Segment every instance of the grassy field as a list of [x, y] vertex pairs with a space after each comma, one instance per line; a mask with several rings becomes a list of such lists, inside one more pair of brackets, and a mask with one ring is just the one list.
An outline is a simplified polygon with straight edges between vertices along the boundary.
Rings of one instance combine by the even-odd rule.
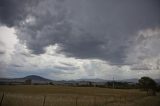
[[2, 102], [0, 105], [3, 106], [160, 106], [160, 95], [154, 96], [147, 96], [145, 92], [142, 92], [137, 89], [137, 90], [130, 89], [126, 90], [122, 89], [112, 89], [104, 88], [84, 87], [71, 87], [43, 85], [39, 86], [40, 85], [22, 85], [10, 86], [6, 86], [2, 85], [4, 86], [0, 86], [0, 93], [1, 99], [4, 91], [4, 97]]

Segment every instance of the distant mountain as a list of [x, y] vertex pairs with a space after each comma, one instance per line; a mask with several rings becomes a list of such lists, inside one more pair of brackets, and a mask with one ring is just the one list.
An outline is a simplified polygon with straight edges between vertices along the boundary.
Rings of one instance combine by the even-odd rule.
[[[84, 79], [70, 80], [67, 81], [66, 79], [66, 81], [64, 80], [55, 81], [45, 78], [42, 77], [37, 75], [31, 75], [21, 78], [0, 78], [0, 84], [3, 83], [17, 82], [21, 82], [22, 83], [26, 81], [24, 80], [31, 79], [32, 81], [32, 83], [36, 83], [43, 84], [50, 82], [59, 83], [75, 83], [83, 81], [90, 82], [102, 83], [107, 82], [113, 81], [114, 80], [108, 80], [96, 78], [94, 79]], [[120, 82], [125, 82], [134, 83], [138, 83], [138, 79], [134, 78], [132, 79], [117, 80], [114, 81]], [[159, 84], [160, 84], [160, 79], [153, 79]]]
[[96, 82], [107, 82], [108, 80], [101, 79], [97, 78], [93, 79], [79, 79], [75, 81], [83, 81]]
[[22, 83], [26, 81], [24, 80], [31, 79], [32, 81], [32, 83], [37, 83], [41, 84], [51, 82], [52, 80], [45, 78], [44, 78], [40, 76], [34, 75], [30, 75], [22, 78], [0, 78], [0, 83], [3, 83], [1, 84], [6, 83], [10, 83], [17, 82]]
[[132, 78], [134, 79], [129, 79], [119, 80], [122, 82], [129, 82], [134, 83], [138, 83], [138, 80], [140, 79]]
[[37, 81], [52, 81], [52, 80], [44, 78], [40, 76], [34, 75], [30, 75], [23, 78], [19, 78], [22, 79], [26, 79], [24, 80], [29, 79]]
[[[126, 82], [138, 83], [138, 81], [140, 79], [133, 78], [135, 79], [127, 79], [121, 80], [119, 81]], [[154, 79], [156, 83], [160, 84], [160, 79]]]
[[[108, 80], [96, 78], [97, 79], [79, 79], [74, 81], [83, 81], [96, 82], [109, 82], [114, 80]], [[138, 79], [134, 78], [135, 79], [127, 79], [119, 80], [115, 80], [113, 81], [122, 82], [127, 82], [138, 83]]]

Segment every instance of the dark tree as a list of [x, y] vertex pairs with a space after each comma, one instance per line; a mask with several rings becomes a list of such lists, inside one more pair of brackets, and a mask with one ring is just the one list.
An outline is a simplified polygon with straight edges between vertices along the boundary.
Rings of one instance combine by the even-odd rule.
[[157, 86], [156, 82], [152, 79], [148, 77], [141, 77], [143, 78], [139, 79], [139, 85], [142, 90], [147, 91], [147, 95], [156, 95], [156, 86]]

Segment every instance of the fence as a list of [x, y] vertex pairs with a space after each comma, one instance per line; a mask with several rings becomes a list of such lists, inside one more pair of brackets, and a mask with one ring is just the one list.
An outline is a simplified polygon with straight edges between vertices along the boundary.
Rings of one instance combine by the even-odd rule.
[[19, 106], [17, 105], [24, 106], [112, 106], [114, 103], [114, 106], [125, 106], [127, 101], [126, 98], [126, 97], [117, 96], [113, 95], [105, 97], [103, 96], [91, 96], [73, 95], [67, 95], [59, 94], [51, 95], [53, 94], [43, 95], [33, 95], [31, 96], [27, 95], [9, 94], [3, 92], [1, 97], [0, 106]]

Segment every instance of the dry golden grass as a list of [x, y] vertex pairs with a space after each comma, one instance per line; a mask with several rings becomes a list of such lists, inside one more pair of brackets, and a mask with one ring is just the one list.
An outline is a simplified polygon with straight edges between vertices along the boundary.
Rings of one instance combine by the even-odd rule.
[[44, 98], [45, 96], [45, 106], [160, 106], [160, 95], [156, 96], [147, 96], [145, 92], [141, 92], [138, 90], [133, 90], [113, 89], [102, 88], [86, 87], [75, 87], [57, 86], [41, 85], [43, 86], [35, 85], [19, 85], [15, 86], [0, 86], [0, 91], [2, 96], [2, 92], [5, 92], [4, 100], [3, 101], [2, 106], [43, 106]]

